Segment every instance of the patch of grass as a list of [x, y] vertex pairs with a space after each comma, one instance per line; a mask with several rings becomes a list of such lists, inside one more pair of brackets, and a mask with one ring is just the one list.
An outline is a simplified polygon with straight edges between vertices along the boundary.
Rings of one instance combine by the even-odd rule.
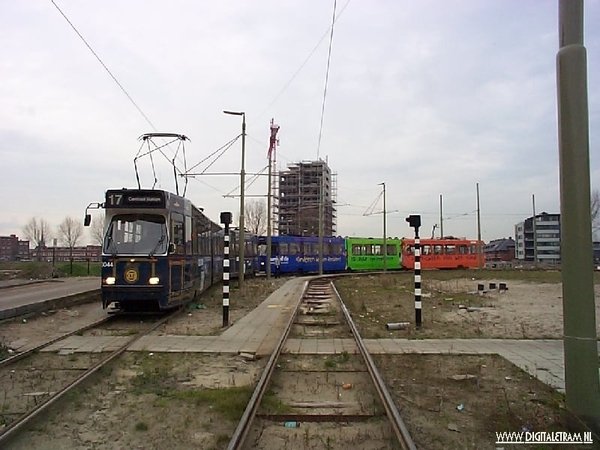
[[292, 407], [282, 402], [273, 391], [269, 391], [264, 395], [262, 400], [261, 407], [267, 414], [284, 414], [289, 413], [293, 411]]
[[157, 397], [154, 402], [154, 406], [160, 408], [166, 408], [170, 406], [169, 400], [167, 398], [163, 397]]
[[42, 261], [29, 261], [27, 262], [20, 262], [0, 263], [0, 270], [14, 270], [18, 271], [16, 277], [22, 279], [43, 279], [52, 278], [53, 273], [59, 277], [80, 276], [100, 276], [101, 272], [101, 262], [90, 262], [89, 267], [87, 262], [73, 262], [73, 269], [71, 274], [71, 266], [70, 262], [64, 263], [55, 263], [54, 268], [52, 262]]
[[326, 359], [324, 363], [325, 367], [328, 369], [332, 369], [336, 368], [337, 364], [336, 361], [335, 361], [331, 359]]
[[342, 363], [345, 363], [349, 361], [350, 359], [350, 357], [347, 351], [343, 350], [339, 357], [339, 361]]
[[136, 422], [135, 429], [137, 431], [146, 431], [148, 430], [148, 426], [146, 423], [142, 422], [138, 422], [137, 424]]
[[230, 441], [230, 436], [226, 434], [218, 434], [216, 439], [218, 445], [221, 445]]
[[80, 393], [77, 389], [73, 389], [66, 393], [66, 398], [68, 403], [73, 405], [77, 407], [79, 407], [82, 405], [82, 401]]
[[0, 360], [2, 360], [8, 358], [9, 354], [8, 350], [9, 350], [8, 346], [4, 343], [0, 343]]
[[129, 329], [131, 330], [126, 330], [119, 334], [122, 336], [130, 336], [135, 335], [139, 333], [139, 330], [133, 329]]
[[189, 390], [175, 392], [171, 394], [172, 398], [201, 405], [207, 405], [224, 415], [228, 420], [236, 421], [240, 419], [249, 401], [253, 391], [252, 386], [244, 386], [240, 387], [235, 387], [219, 389]]
[[366, 312], [367, 310], [366, 303], [365, 305], [364, 298], [362, 302], [361, 301], [360, 309], [362, 312]]
[[172, 387], [174, 382], [171, 378], [172, 364], [171, 360], [160, 355], [151, 356], [146, 353], [139, 356], [138, 363], [141, 367], [141, 372], [130, 380], [133, 388], [132, 393], [139, 395], [153, 393], [157, 395], [165, 395]]

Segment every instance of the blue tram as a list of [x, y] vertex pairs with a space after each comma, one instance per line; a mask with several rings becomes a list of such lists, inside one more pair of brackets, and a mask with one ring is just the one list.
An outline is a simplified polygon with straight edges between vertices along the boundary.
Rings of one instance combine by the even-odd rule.
[[[251, 233], [246, 230], [244, 234], [245, 243], [244, 252], [245, 267], [244, 274], [246, 276], [254, 276], [260, 271], [259, 260], [259, 249], [258, 251], [259, 237], [255, 234]], [[230, 228], [230, 276], [234, 278], [238, 277], [240, 269], [239, 255], [240, 247], [239, 228]]]
[[[280, 273], [287, 273], [302, 274], [319, 272], [319, 238], [304, 236], [287, 236], [280, 235], [271, 237], [271, 253], [270, 257], [271, 267], [271, 273], [275, 273], [275, 257], [280, 256]], [[344, 239], [340, 237], [323, 237], [323, 272], [343, 272], [346, 268], [346, 253]], [[266, 250], [267, 238], [262, 235], [259, 239], [259, 254], [260, 268], [262, 272], [266, 271], [266, 263], [267, 259]]]
[[[186, 198], [161, 190], [122, 189], [106, 191], [105, 203], [96, 206], [105, 208], [105, 231], [102, 249], [102, 283], [101, 288], [103, 309], [112, 303], [124, 310], [170, 309], [189, 301], [214, 283], [221, 281], [223, 261], [223, 236], [221, 227], [209, 219]], [[86, 215], [85, 225], [89, 225], [91, 217]]]

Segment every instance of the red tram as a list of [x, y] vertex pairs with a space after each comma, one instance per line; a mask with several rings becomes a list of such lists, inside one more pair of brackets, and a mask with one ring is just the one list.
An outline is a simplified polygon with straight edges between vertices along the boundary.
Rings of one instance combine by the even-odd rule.
[[[483, 251], [484, 241], [452, 238], [446, 238], [442, 239], [420, 239], [421, 253], [421, 269], [455, 269], [484, 267], [485, 263], [485, 257]], [[414, 239], [408, 239], [404, 238], [402, 242], [402, 267], [409, 269], [414, 269], [414, 263], [415, 259], [414, 250]]]

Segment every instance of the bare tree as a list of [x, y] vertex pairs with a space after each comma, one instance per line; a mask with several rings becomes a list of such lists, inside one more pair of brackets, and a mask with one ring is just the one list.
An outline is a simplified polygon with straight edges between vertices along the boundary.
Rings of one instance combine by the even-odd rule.
[[252, 233], [260, 235], [264, 235], [267, 227], [267, 217], [265, 204], [265, 200], [251, 200], [245, 204], [245, 227]]
[[93, 219], [91, 225], [90, 230], [90, 234], [94, 243], [98, 245], [102, 245], [104, 237], [104, 224], [105, 216], [103, 213], [102, 216]]
[[73, 272], [73, 249], [77, 244], [83, 233], [83, 226], [81, 222], [71, 217], [66, 217], [63, 221], [58, 228], [58, 232], [59, 238], [63, 244], [69, 247], [70, 252], [71, 275]]
[[38, 219], [33, 217], [26, 224], [23, 229], [24, 236], [33, 244], [34, 248], [42, 247], [46, 246], [46, 242], [52, 239], [51, 227], [48, 222], [44, 218]]
[[591, 210], [592, 230], [593, 234], [597, 233], [600, 229], [600, 190], [596, 189], [592, 191], [591, 204]]

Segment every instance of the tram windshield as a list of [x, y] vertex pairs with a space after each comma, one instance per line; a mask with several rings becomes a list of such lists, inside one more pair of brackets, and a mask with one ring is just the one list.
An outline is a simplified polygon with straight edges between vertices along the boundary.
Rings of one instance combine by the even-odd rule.
[[160, 215], [138, 214], [120, 214], [113, 217], [105, 235], [103, 248], [103, 252], [107, 254], [118, 255], [120, 254], [152, 256], [156, 254], [161, 255], [167, 254], [168, 244], [167, 231], [165, 217]]

